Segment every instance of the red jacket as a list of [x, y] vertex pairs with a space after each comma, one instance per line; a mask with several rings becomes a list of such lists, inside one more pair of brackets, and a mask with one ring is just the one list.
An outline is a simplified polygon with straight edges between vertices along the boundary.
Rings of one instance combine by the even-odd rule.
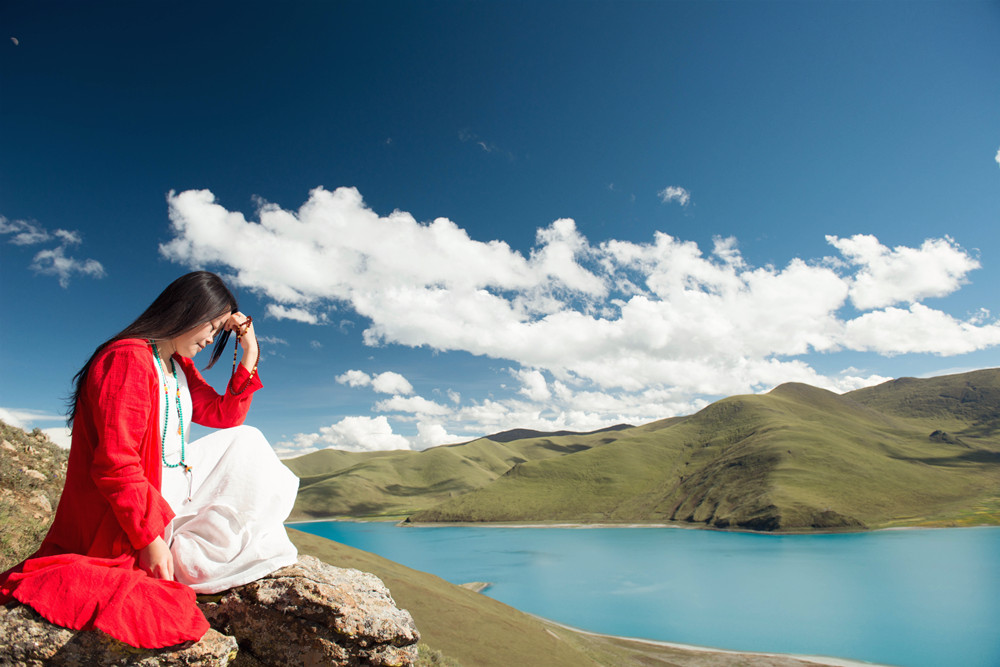
[[[138, 565], [138, 551], [163, 534], [174, 513], [160, 494], [161, 466], [159, 411], [163, 396], [149, 345], [140, 339], [115, 341], [99, 353], [92, 362], [77, 405], [65, 485], [52, 526], [37, 552], [25, 562], [0, 575], [0, 605], [14, 598], [29, 605], [54, 624], [73, 629], [98, 629], [132, 646], [158, 648], [200, 639], [209, 626], [195, 602], [195, 593], [181, 583], [151, 578]], [[174, 356], [186, 376], [193, 404], [192, 422], [215, 428], [235, 427], [244, 421], [255, 391], [262, 386], [256, 374], [242, 394], [233, 397], [231, 389], [244, 386], [249, 372], [240, 364], [225, 393], [220, 396], [202, 377], [190, 359]]]

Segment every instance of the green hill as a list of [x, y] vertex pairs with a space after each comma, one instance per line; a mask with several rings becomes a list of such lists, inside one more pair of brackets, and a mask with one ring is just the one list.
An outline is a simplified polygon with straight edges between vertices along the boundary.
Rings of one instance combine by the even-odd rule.
[[356, 453], [333, 450], [323, 450], [283, 461], [300, 479], [300, 488], [291, 520], [337, 517], [368, 518], [401, 518], [488, 485], [519, 463], [561, 456], [599, 446], [612, 439], [617, 430], [611, 429], [590, 433], [510, 439], [516, 432], [507, 432], [461, 444], [443, 446], [421, 451], [404, 450]]
[[[802, 384], [785, 384], [764, 395], [736, 396], [719, 401], [693, 415], [599, 433], [534, 437], [497, 442], [489, 439], [423, 451], [349, 455], [320, 452], [289, 462], [295, 471], [307, 472], [297, 508], [298, 516], [397, 516], [406, 512], [414, 522], [676, 522], [709, 526], [775, 531], [858, 529], [910, 525], [967, 525], [1000, 523], [1000, 370], [994, 369], [927, 379], [906, 378], [841, 395]], [[321, 470], [321, 460], [337, 461]]]

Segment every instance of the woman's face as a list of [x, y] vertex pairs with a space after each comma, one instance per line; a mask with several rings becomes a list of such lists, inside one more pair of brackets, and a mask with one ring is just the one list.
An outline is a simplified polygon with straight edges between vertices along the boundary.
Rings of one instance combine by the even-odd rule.
[[215, 337], [229, 319], [230, 315], [226, 313], [193, 328], [172, 339], [176, 353], [185, 358], [192, 358], [199, 352], [214, 341]]

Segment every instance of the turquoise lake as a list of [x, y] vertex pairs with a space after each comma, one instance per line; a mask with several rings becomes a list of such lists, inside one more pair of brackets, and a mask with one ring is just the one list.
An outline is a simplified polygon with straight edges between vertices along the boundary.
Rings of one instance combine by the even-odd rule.
[[524, 528], [455, 526], [398, 527], [390, 523], [315, 522], [292, 524], [296, 528], [364, 550], [456, 583], [483, 581], [494, 584], [483, 593], [526, 612], [594, 632], [738, 650], [820, 655], [909, 667], [1000, 667], [1000, 528], [978, 528], [890, 531], [826, 535], [772, 535], [663, 528]]

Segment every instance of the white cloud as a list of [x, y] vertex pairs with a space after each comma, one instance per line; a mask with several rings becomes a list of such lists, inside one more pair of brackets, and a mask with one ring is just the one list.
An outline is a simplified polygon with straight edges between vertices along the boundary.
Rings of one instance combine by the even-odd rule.
[[995, 157], [995, 161], [1000, 165], [1000, 150], [999, 148]]
[[861, 268], [850, 280], [850, 298], [857, 307], [864, 310], [920, 300], [929, 297], [940, 297], [954, 292], [965, 282], [967, 273], [980, 267], [979, 262], [970, 256], [949, 237], [925, 240], [920, 248], [898, 247], [891, 249], [881, 244], [875, 236], [858, 234], [849, 238], [826, 237], [827, 241], [839, 250], [848, 262]]
[[66, 256], [66, 248], [71, 245], [79, 245], [82, 241], [81, 235], [76, 231], [57, 229], [51, 234], [38, 224], [21, 220], [10, 220], [0, 215], [0, 234], [11, 234], [9, 243], [20, 246], [37, 245], [55, 240], [59, 244], [55, 247], [37, 251], [29, 268], [42, 275], [51, 275], [57, 277], [61, 286], [67, 289], [71, 277], [75, 274], [101, 279], [106, 273], [101, 263], [93, 259], [80, 259]]
[[[36, 410], [13, 409], [0, 407], [0, 419], [9, 425], [29, 432], [33, 429], [36, 422], [46, 423], [56, 421], [62, 422], [66, 419], [65, 415], [58, 415]], [[64, 426], [54, 427], [42, 428], [41, 431], [47, 435], [52, 442], [61, 447], [70, 448], [71, 434], [70, 429]]]
[[371, 386], [373, 390], [379, 393], [407, 395], [413, 393], [413, 387], [401, 374], [389, 371], [375, 375], [371, 375], [359, 370], [349, 370], [335, 378], [338, 383], [347, 385], [351, 387], [364, 387]]
[[52, 442], [63, 449], [69, 449], [71, 446], [71, 428], [64, 426], [60, 427], [53, 427], [41, 429]]
[[60, 229], [56, 229], [53, 233], [54, 235], [62, 240], [65, 245], [78, 245], [82, 242], [82, 238], [80, 232]]
[[372, 377], [360, 370], [348, 370], [348, 371], [340, 375], [335, 378], [338, 383], [347, 385], [353, 387], [369, 386], [372, 381]]
[[9, 425], [24, 430], [32, 430], [34, 422], [42, 422], [61, 421], [67, 418], [63, 415], [56, 415], [36, 410], [24, 409], [6, 408], [0, 407], [0, 419]]
[[422, 416], [438, 416], [450, 414], [453, 410], [449, 407], [419, 396], [405, 397], [397, 395], [390, 398], [379, 401], [374, 408], [379, 412], [394, 412], [409, 413]]
[[351, 451], [376, 451], [402, 449], [410, 449], [410, 442], [404, 437], [395, 433], [384, 415], [373, 418], [362, 416], [353, 416], [344, 418], [335, 424], [321, 428], [318, 433], [308, 434], [298, 434], [290, 441], [276, 442], [275, 449], [281, 456], [298, 455], [322, 448], [333, 448]]
[[521, 381], [522, 385], [520, 393], [526, 396], [533, 401], [543, 401], [548, 399], [551, 395], [545, 379], [541, 372], [536, 370], [518, 369], [511, 369], [512, 374]]
[[1000, 344], [1000, 323], [978, 325], [971, 320], [962, 321], [920, 304], [912, 304], [908, 309], [890, 308], [865, 314], [847, 323], [845, 334], [852, 349], [867, 350], [889, 355], [908, 353], [932, 353], [942, 355], [954, 355], [966, 353]]
[[279, 337], [265, 335], [263, 336], [258, 336], [258, 341], [266, 343], [270, 345], [289, 345], [288, 341], [285, 340]]
[[13, 234], [8, 243], [15, 245], [33, 245], [51, 240], [51, 235], [43, 228], [36, 224], [22, 220], [8, 220], [5, 216], [0, 216], [0, 234]]
[[678, 186], [669, 186], [658, 192], [659, 196], [664, 203], [677, 202], [684, 208], [690, 203], [690, 195], [689, 191], [682, 187]]
[[450, 434], [441, 424], [422, 421], [418, 423], [418, 435], [413, 439], [412, 448], [422, 450], [427, 448], [444, 444], [456, 444], [474, 439], [480, 436], [466, 436]]
[[470, 353], [507, 361], [521, 384], [519, 398], [462, 405], [456, 393], [447, 406], [410, 395], [413, 387], [400, 376], [347, 371], [337, 381], [396, 394], [377, 406], [411, 421], [425, 415], [451, 433], [488, 432], [519, 426], [580, 429], [665, 417], [698, 407], [704, 397], [756, 392], [793, 379], [842, 392], [881, 380], [880, 375], [821, 375], [800, 357], [811, 353], [862, 350], [887, 355], [921, 351], [945, 356], [999, 345], [996, 320], [981, 312], [962, 319], [919, 303], [925, 298], [946, 296], [958, 289], [980, 263], [950, 238], [928, 239], [918, 247], [885, 247], [874, 236], [828, 237], [837, 258], [793, 258], [783, 266], [751, 266], [742, 255], [735, 238], [717, 238], [708, 255], [695, 244], [658, 232], [646, 244], [612, 239], [593, 246], [567, 218], [540, 229], [527, 257], [500, 240], [478, 241], [447, 218], [421, 224], [401, 210], [382, 217], [366, 207], [355, 188], [315, 189], [297, 212], [260, 202], [257, 223], [219, 206], [209, 191], [172, 192], [168, 199], [174, 237], [160, 249], [167, 258], [192, 266], [222, 266], [235, 276], [234, 282], [268, 300], [276, 313], [296, 313], [303, 322], [319, 321], [331, 307], [349, 307], [367, 324], [361, 338], [367, 345], [400, 345]]
[[64, 288], [68, 287], [72, 274], [78, 274], [98, 278], [104, 277], [105, 273], [103, 266], [97, 261], [92, 259], [79, 260], [65, 255], [65, 246], [59, 246], [55, 248], [39, 251], [32, 261], [31, 268], [39, 274], [57, 276], [60, 285]]
[[413, 388], [403, 375], [389, 371], [378, 374], [372, 378], [372, 386], [375, 391], [381, 393], [406, 395], [413, 393]]
[[309, 324], [319, 324], [320, 318], [305, 309], [296, 307], [287, 307], [277, 304], [271, 304], [267, 305], [267, 314], [278, 319], [288, 319]]

